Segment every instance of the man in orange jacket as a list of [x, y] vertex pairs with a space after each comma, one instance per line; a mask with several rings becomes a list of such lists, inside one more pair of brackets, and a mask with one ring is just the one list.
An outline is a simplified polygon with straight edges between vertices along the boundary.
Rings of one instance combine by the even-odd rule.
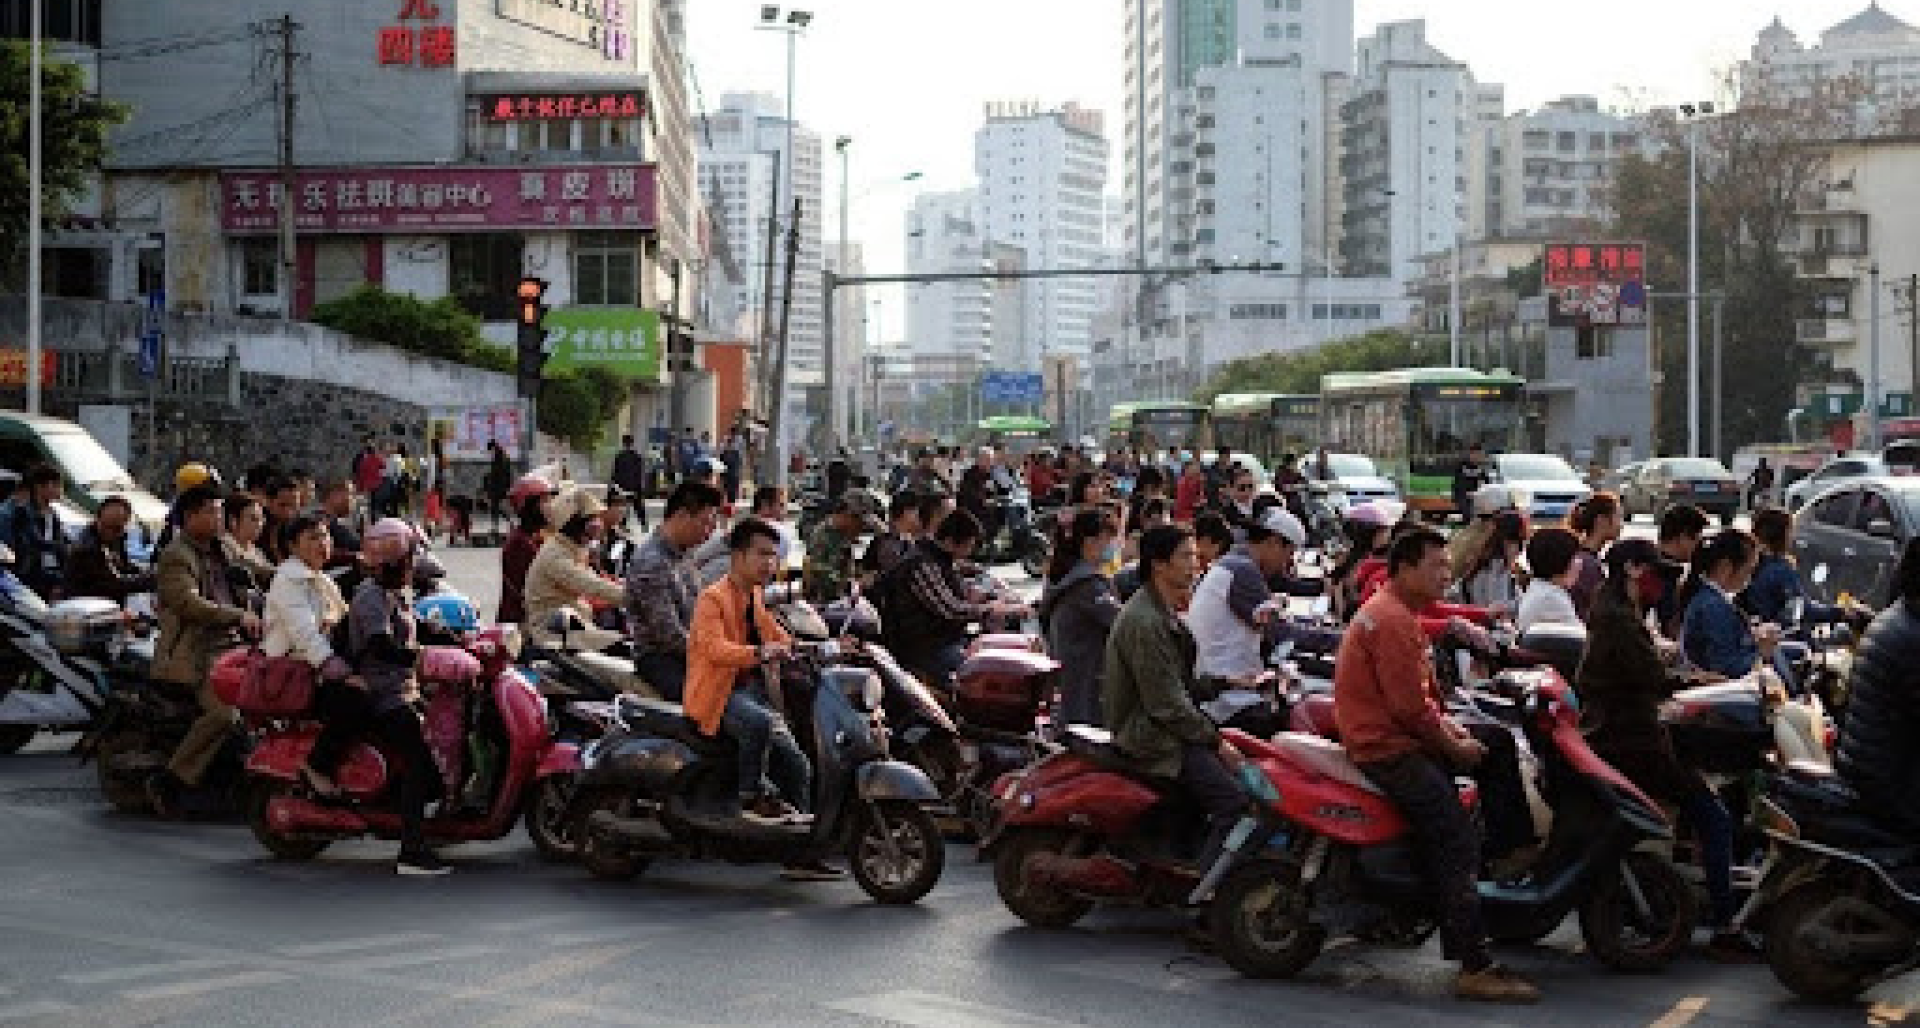
[[[730, 562], [728, 574], [699, 595], [689, 630], [684, 710], [705, 735], [716, 735], [723, 730], [735, 741], [739, 757], [738, 786], [742, 818], [768, 826], [809, 822], [812, 766], [770, 696], [767, 666], [791, 655], [792, 639], [766, 608], [763, 591], [779, 569], [780, 534], [767, 522], [748, 517], [729, 534]], [[796, 880], [832, 880], [843, 873], [815, 861], [788, 864], [784, 876]]]

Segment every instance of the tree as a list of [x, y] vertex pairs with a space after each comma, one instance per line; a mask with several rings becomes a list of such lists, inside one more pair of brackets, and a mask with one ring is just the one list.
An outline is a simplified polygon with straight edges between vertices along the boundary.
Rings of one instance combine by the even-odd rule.
[[[1811, 100], [1786, 100], [1757, 89], [1746, 92], [1737, 111], [1698, 124], [1701, 292], [1723, 292], [1723, 436], [1726, 449], [1778, 438], [1798, 386], [1815, 370], [1806, 350], [1797, 344], [1794, 325], [1807, 295], [1791, 260], [1795, 212], [1802, 210], [1827, 167], [1822, 142], [1852, 135], [1860, 87], [1855, 79], [1826, 82]], [[1688, 127], [1667, 111], [1649, 115], [1650, 130], [1664, 145], [1654, 158], [1628, 157], [1614, 179], [1615, 236], [1648, 243], [1648, 283], [1655, 291], [1684, 293], [1687, 280]], [[1667, 452], [1683, 452], [1688, 437], [1685, 300], [1665, 300], [1655, 307], [1655, 328], [1663, 384], [1657, 416], [1660, 446]], [[1702, 441], [1710, 441], [1712, 302], [1701, 300]]]
[[1198, 402], [1209, 403], [1220, 394], [1255, 392], [1319, 394], [1323, 375], [1341, 372], [1381, 371], [1413, 366], [1436, 360], [1445, 363], [1444, 343], [1437, 349], [1400, 330], [1377, 330], [1361, 336], [1330, 342], [1304, 350], [1268, 353], [1233, 361], [1219, 368], [1195, 397]]
[[481, 322], [449, 296], [426, 302], [408, 294], [390, 292], [368, 283], [335, 300], [315, 306], [308, 317], [313, 322], [364, 339], [384, 343], [421, 355], [508, 372], [513, 370], [512, 354], [506, 349], [488, 342], [481, 334]]
[[[53, 60], [42, 55], [43, 218], [46, 222], [61, 219], [84, 191], [105, 157], [108, 130], [127, 119], [127, 107], [102, 100], [87, 91], [82, 69], [71, 63]], [[0, 41], [0, 238], [19, 242], [0, 253], [11, 271], [22, 260], [29, 226], [30, 197], [29, 154], [31, 64], [31, 45], [24, 41]]]

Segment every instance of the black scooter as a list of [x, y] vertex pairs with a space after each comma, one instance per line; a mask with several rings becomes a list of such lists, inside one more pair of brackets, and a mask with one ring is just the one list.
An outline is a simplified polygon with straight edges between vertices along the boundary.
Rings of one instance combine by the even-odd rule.
[[739, 817], [736, 747], [730, 738], [705, 736], [676, 703], [625, 696], [616, 704], [613, 731], [585, 747], [572, 809], [581, 862], [602, 879], [631, 879], [660, 857], [680, 856], [745, 863], [815, 860], [837, 852], [848, 854], [854, 879], [876, 901], [888, 904], [915, 903], [935, 886], [945, 865], [944, 841], [929, 809], [941, 797], [923, 771], [889, 757], [881, 682], [864, 668], [824, 666], [805, 656], [797, 664], [806, 673], [787, 676], [783, 688], [794, 733], [814, 765], [814, 817], [810, 823], [765, 825]]

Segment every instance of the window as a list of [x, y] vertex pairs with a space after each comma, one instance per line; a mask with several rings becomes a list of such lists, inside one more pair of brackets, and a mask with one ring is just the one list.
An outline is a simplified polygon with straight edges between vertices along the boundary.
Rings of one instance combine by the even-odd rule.
[[581, 233], [574, 238], [574, 302], [584, 305], [634, 306], [638, 304], [639, 263], [638, 236], [626, 233]]
[[1814, 505], [1813, 512], [1815, 520], [1822, 524], [1838, 527], [1851, 527], [1853, 513], [1857, 506], [1859, 493], [1851, 491], [1843, 491], [1828, 497]]
[[1614, 345], [1612, 333], [1590, 325], [1576, 329], [1576, 358], [1580, 360], [1610, 359], [1614, 353]]
[[1287, 25], [1287, 39], [1296, 41], [1302, 39], [1302, 26], [1297, 23]]
[[487, 321], [507, 321], [515, 317], [515, 293], [523, 271], [522, 258], [523, 241], [517, 234], [456, 234], [448, 240], [450, 293], [464, 309]]
[[277, 239], [269, 237], [243, 239], [240, 245], [242, 294], [248, 296], [276, 296], [279, 292], [279, 245]]
[[1570, 131], [1562, 131], [1557, 133], [1556, 148], [1559, 152], [1566, 153], [1576, 152], [1577, 146], [1577, 133]]
[[1265, 38], [1269, 40], [1277, 40], [1282, 38], [1282, 27], [1278, 24], [1267, 24], [1264, 29]]
[[1875, 521], [1885, 521], [1897, 527], [1898, 523], [1891, 505], [1885, 495], [1872, 491], [1865, 491], [1859, 494], [1860, 501], [1851, 525], [1857, 532], [1866, 533]]
[[1230, 318], [1234, 320], [1286, 320], [1288, 312], [1287, 304], [1263, 304], [1249, 303], [1230, 305]]

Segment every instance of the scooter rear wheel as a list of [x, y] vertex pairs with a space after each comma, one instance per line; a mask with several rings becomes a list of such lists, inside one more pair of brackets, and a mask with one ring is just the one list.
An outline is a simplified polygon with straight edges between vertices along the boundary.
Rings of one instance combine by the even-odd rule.
[[151, 800], [146, 789], [146, 779], [153, 768], [130, 769], [124, 766], [129, 758], [150, 746], [147, 737], [139, 731], [118, 730], [110, 732], [99, 739], [93, 755], [99, 787], [108, 804], [121, 814], [132, 816], [143, 816], [152, 812]]
[[0, 755], [12, 755], [22, 749], [37, 733], [37, 727], [30, 725], [10, 725], [0, 725]]
[[936, 885], [944, 869], [945, 839], [931, 814], [915, 802], [892, 801], [865, 804], [850, 849], [850, 865], [855, 880], [870, 897], [881, 904], [902, 905], [918, 902]]
[[1803, 929], [1847, 892], [1840, 884], [1828, 879], [1814, 879], [1789, 890], [1769, 912], [1764, 946], [1767, 959], [1778, 981], [1798, 996], [1818, 1003], [1840, 1003], [1853, 1000], [1875, 977], [1872, 969], [1834, 962], [1804, 942]]
[[[1630, 852], [1613, 868], [1601, 873], [1578, 912], [1585, 947], [1603, 964], [1614, 970], [1632, 973], [1647, 973], [1663, 969], [1690, 943], [1698, 915], [1698, 901], [1691, 887], [1667, 859], [1649, 852]], [[1649, 910], [1644, 915], [1639, 909], [1635, 891], [1628, 887], [1626, 877], [1629, 871]]]
[[259, 778], [248, 784], [245, 796], [245, 806], [248, 825], [257, 841], [276, 859], [291, 861], [304, 861], [314, 859], [330, 845], [330, 840], [286, 835], [273, 826], [268, 815], [269, 807], [274, 798], [292, 793], [294, 787], [292, 783], [273, 778]]
[[997, 891], [1005, 906], [1025, 922], [1036, 927], [1053, 929], [1066, 928], [1079, 920], [1092, 910], [1095, 903], [1056, 887], [1032, 882], [1026, 872], [1027, 861], [1040, 854], [1065, 854], [1073, 838], [1067, 832], [1036, 829], [1019, 829], [1012, 832], [999, 843], [995, 854], [994, 875]]
[[627, 791], [619, 788], [599, 788], [578, 796], [574, 807], [576, 815], [572, 830], [580, 863], [596, 878], [609, 881], [628, 881], [642, 874], [650, 866], [651, 860], [618, 843], [604, 832], [592, 830], [592, 822], [597, 812], [606, 811], [617, 817], [629, 816], [633, 802]]
[[1216, 890], [1210, 913], [1212, 935], [1220, 957], [1246, 977], [1265, 979], [1292, 978], [1306, 969], [1316, 959], [1325, 943], [1325, 930], [1310, 920], [1311, 903], [1299, 885], [1298, 867], [1290, 863], [1266, 860], [1243, 865], [1228, 875]]

